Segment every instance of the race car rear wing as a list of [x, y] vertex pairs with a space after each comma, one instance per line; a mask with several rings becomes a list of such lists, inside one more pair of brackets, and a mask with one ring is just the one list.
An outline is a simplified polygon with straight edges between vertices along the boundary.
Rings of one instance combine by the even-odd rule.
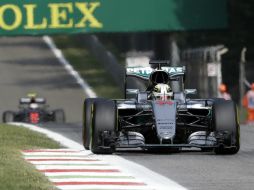
[[153, 67], [154, 69], [154, 67], [160, 70], [162, 66], [166, 66], [170, 65], [170, 61], [168, 60], [150, 60], [149, 65], [150, 63], [151, 67]]
[[45, 104], [46, 102], [45, 98], [35, 98], [34, 102], [31, 102], [31, 98], [20, 98], [19, 103], [21, 105], [23, 105], [33, 103], [41, 104]]
[[131, 76], [146, 80], [149, 80], [150, 75], [155, 71], [164, 71], [169, 74], [169, 77], [172, 77], [181, 75], [185, 75], [185, 66], [181, 66], [183, 67], [162, 67], [158, 69], [154, 69], [150, 67], [127, 67], [126, 70], [126, 77]]
[[[172, 87], [173, 91], [177, 91], [175, 92], [181, 91], [179, 90], [183, 88], [182, 82], [183, 83], [185, 79], [185, 66], [179, 67], [160, 66], [156, 68], [155, 69], [150, 67], [127, 67], [126, 70], [125, 80], [124, 84], [125, 88], [125, 97], [130, 97], [135, 98], [134, 94], [138, 94], [137, 88], [141, 92], [147, 91], [150, 87], [158, 83], [162, 83], [167, 84], [165, 83], [171, 82]], [[160, 64], [157, 61], [156, 64]], [[133, 94], [134, 95], [132, 97], [131, 94]], [[136, 78], [138, 79], [133, 79]]]
[[170, 63], [170, 61], [168, 60], [150, 60], [149, 63], [151, 65], [159, 65], [157, 64], [164, 65], [169, 65]]

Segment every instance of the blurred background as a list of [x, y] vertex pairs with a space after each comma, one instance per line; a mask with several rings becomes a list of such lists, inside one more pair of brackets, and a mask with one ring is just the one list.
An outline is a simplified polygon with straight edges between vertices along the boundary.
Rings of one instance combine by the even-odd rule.
[[[254, 81], [253, 47], [254, 45], [253, 28], [254, 12], [254, 2], [250, 0], [242, 1], [232, 0], [226, 1], [226, 7], [224, 10], [224, 1], [192, 1], [177, 1], [176, 5], [187, 7], [177, 7], [175, 8], [181, 10], [181, 14], [175, 14], [179, 22], [184, 18], [185, 11], [196, 8], [200, 6], [210, 11], [210, 20], [202, 22], [205, 18], [200, 15], [200, 17], [193, 15], [190, 19], [195, 19], [201, 24], [200, 29], [193, 29], [187, 25], [185, 29], [168, 32], [141, 32], [122, 34], [98, 34], [97, 36], [106, 46], [110, 48], [112, 52], [117, 51], [115, 54], [119, 61], [124, 61], [129, 52], [137, 52], [140, 54], [147, 55], [154, 59], [170, 59], [173, 65], [187, 65], [187, 78], [193, 79], [193, 77], [198, 80], [187, 81], [187, 87], [192, 88], [199, 88], [199, 97], [207, 97], [216, 96], [218, 85], [213, 78], [220, 77], [217, 73], [209, 73], [208, 64], [221, 62], [221, 81], [228, 86], [228, 90], [232, 96], [233, 100], [239, 103], [240, 99], [240, 85], [239, 81], [240, 73], [241, 53], [246, 46], [245, 59], [246, 79], [250, 82]], [[215, 23], [217, 23], [217, 27], [213, 25]]]
[[36, 91], [47, 98], [53, 107], [63, 107], [67, 112], [67, 117], [73, 122], [81, 122], [82, 102], [85, 97], [77, 82], [66, 72], [42, 39], [41, 35], [50, 35], [57, 46], [66, 58], [92, 88], [98, 96], [112, 98], [123, 98], [124, 78], [124, 70], [125, 66], [146, 65], [150, 59], [171, 60], [171, 66], [187, 66], [186, 88], [198, 88], [198, 98], [219, 97], [218, 87], [221, 83], [225, 84], [234, 101], [241, 107], [241, 101], [245, 93], [249, 88], [250, 83], [254, 82], [253, 48], [254, 44], [253, 29], [254, 11], [254, 2], [250, 0], [241, 1], [233, 0], [140, 0], [136, 1], [114, 0], [108, 2], [98, 1], [80, 1], [77, 5], [75, 1], [68, 2], [57, 0], [53, 2], [49, 0], [38, 2], [32, 1], [29, 5], [21, 2], [2, 0], [1, 5], [1, 18], [0, 23], [1, 27], [0, 52], [0, 59], [2, 67], [1, 84], [2, 94], [1, 111], [8, 109], [13, 109], [17, 102], [18, 97], [24, 96], [27, 92]]
[[[161, 19], [167, 15], [171, 20], [171, 26], [160, 30], [159, 24], [148, 31], [142, 31], [142, 26], [136, 31], [114, 32], [87, 34], [80, 34], [72, 36], [59, 36], [55, 39], [64, 38], [73, 38], [69, 41], [79, 42], [75, 45], [85, 46], [92, 54], [96, 61], [100, 62], [112, 76], [113, 80], [121, 88], [122, 83], [118, 81], [119, 73], [111, 70], [115, 70], [107, 64], [108, 58], [102, 55], [104, 50], [109, 51], [115, 57], [109, 62], [116, 62], [123, 65], [130, 60], [140, 62], [148, 59], [167, 59], [171, 60], [172, 65], [187, 65], [187, 75], [186, 88], [198, 88], [199, 93], [199, 97], [216, 97], [218, 94], [218, 85], [222, 82], [226, 84], [229, 92], [232, 96], [233, 100], [240, 104], [241, 95], [248, 89], [245, 79], [250, 83], [254, 81], [253, 68], [253, 47], [254, 43], [253, 30], [254, 2], [250, 0], [243, 1], [231, 0], [227, 0], [212, 1], [208, 0], [202, 1], [180, 0], [182, 1], [157, 1], [157, 7], [152, 3], [147, 3], [140, 1], [136, 4], [141, 11], [143, 6], [147, 5], [151, 15], [157, 14], [161, 14]], [[241, 64], [244, 64], [244, 70], [239, 69]], [[145, 14], [140, 12], [140, 17]], [[129, 24], [125, 22], [125, 26]]]

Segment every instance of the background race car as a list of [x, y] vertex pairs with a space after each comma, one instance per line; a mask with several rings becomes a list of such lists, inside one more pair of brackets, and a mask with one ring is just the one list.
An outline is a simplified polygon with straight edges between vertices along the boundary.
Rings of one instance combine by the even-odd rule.
[[3, 114], [2, 118], [4, 123], [11, 122], [23, 122], [37, 124], [35, 123], [49, 122], [64, 123], [65, 121], [65, 115], [64, 110], [61, 109], [49, 110], [49, 105], [46, 104], [46, 99], [44, 98], [40, 98], [29, 95], [25, 98], [21, 98], [19, 102], [19, 110], [17, 111], [5, 111]]
[[185, 73], [185, 67], [168, 67], [168, 61], [155, 61], [150, 63], [152, 67], [137, 67], [127, 68], [126, 75], [126, 82], [128, 82], [128, 78], [131, 77], [146, 81], [146, 89], [126, 89], [126, 98], [128, 94], [135, 94], [135, 98], [131, 98], [120, 100], [109, 100], [101, 98], [86, 99], [84, 103], [84, 124], [83, 137], [84, 147], [95, 153], [111, 153], [120, 148], [135, 148], [139, 147], [145, 150], [156, 150], [169, 149], [180, 150], [183, 148], [190, 148], [194, 147], [199, 148], [204, 151], [214, 151], [218, 154], [234, 154], [238, 152], [240, 147], [240, 138], [239, 125], [237, 117], [236, 107], [235, 102], [217, 98], [205, 99], [193, 99], [188, 96], [196, 93], [196, 89], [184, 89]]

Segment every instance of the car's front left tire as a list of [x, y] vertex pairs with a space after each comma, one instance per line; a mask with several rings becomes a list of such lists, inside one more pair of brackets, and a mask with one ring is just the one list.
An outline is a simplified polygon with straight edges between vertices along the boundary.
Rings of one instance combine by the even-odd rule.
[[58, 110], [54, 110], [53, 114], [53, 118], [56, 123], [64, 123], [65, 121], [65, 115], [64, 110], [60, 109], [56, 109]]
[[[98, 101], [94, 102], [92, 109], [92, 121], [91, 142], [91, 151], [96, 154], [110, 154], [114, 152], [114, 148], [111, 143], [110, 141], [111, 141], [110, 137], [114, 135], [117, 124], [117, 111], [116, 104], [114, 101], [110, 100], [101, 100], [103, 101]], [[105, 139], [106, 137], [107, 135], [107, 139]]]
[[91, 131], [91, 125], [92, 107], [94, 103], [94, 102], [98, 101], [102, 101], [106, 99], [102, 98], [86, 98], [84, 102], [83, 109], [83, 127], [82, 132], [83, 142], [84, 148], [88, 150], [90, 149]]

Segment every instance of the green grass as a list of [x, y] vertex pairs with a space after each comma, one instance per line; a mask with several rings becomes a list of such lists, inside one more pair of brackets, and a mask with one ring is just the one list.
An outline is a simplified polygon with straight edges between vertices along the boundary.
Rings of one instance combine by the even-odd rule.
[[61, 49], [65, 57], [88, 83], [93, 89], [99, 97], [114, 98], [122, 98], [123, 94], [120, 89], [115, 83], [109, 73], [106, 72], [104, 68], [91, 54], [85, 47], [82, 43], [78, 41], [74, 36], [54, 36], [54, 40], [58, 48]]
[[22, 157], [21, 151], [27, 149], [52, 148], [60, 148], [61, 146], [57, 143], [53, 141], [45, 136], [21, 127], [5, 125], [0, 125], [0, 189], [13, 190], [52, 190], [56, 189], [48, 180], [44, 175], [36, 170], [33, 165], [26, 162]]

